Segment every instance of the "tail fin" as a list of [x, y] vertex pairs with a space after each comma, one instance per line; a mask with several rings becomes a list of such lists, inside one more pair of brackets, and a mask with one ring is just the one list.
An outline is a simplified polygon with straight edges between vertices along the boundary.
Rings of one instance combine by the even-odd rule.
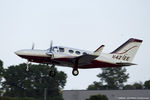
[[139, 48], [142, 42], [142, 40], [131, 38], [122, 45], [118, 48], [112, 52], [111, 53], [112, 55], [113, 53], [112, 58], [117, 60], [119, 62], [126, 62], [131, 63], [135, 56], [137, 52], [137, 51]]
[[93, 54], [99, 56], [101, 53], [104, 47], [104, 45], [102, 45], [97, 49], [95, 50]]

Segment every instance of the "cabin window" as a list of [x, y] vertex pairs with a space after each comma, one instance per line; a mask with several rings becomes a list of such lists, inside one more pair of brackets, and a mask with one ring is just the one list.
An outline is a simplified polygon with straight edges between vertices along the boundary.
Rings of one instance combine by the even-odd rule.
[[71, 54], [75, 52], [73, 50], [69, 50], [69, 54], [70, 52]]
[[79, 55], [81, 53], [78, 51], [74, 52]]
[[88, 53], [84, 52], [83, 51], [83, 55], [86, 55]]
[[61, 52], [64, 52], [64, 48], [59, 48], [60, 53]]

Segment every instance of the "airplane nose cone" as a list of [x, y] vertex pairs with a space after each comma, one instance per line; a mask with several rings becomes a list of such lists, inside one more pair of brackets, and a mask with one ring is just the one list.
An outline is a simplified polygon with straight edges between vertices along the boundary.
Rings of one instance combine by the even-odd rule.
[[20, 54], [21, 56], [23, 52], [21, 51], [16, 51], [15, 54], [19, 56]]
[[19, 51], [16, 51], [15, 54], [18, 55], [19, 55]]

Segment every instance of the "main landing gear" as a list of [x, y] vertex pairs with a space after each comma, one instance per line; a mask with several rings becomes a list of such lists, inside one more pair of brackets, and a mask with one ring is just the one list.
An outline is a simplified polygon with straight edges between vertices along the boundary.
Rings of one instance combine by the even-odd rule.
[[[51, 77], [55, 77], [56, 73], [55, 69], [55, 65], [54, 64], [50, 67], [49, 76]], [[75, 77], [76, 76], [79, 74], [78, 67], [77, 66], [73, 68], [72, 73]]]
[[78, 67], [78, 59], [76, 59], [75, 62], [72, 72], [73, 75], [76, 76], [79, 74]]
[[72, 72], [73, 75], [76, 76], [80, 73], [79, 72], [78, 69], [73, 69]]
[[[50, 66], [49, 75], [51, 77], [55, 77], [56, 73], [55, 68], [55, 64], [53, 64]], [[73, 68], [72, 73], [75, 77], [76, 76], [79, 74], [78, 67], [78, 62], [76, 62], [74, 67]], [[29, 71], [29, 61], [27, 61], [26, 71]]]
[[49, 75], [50, 77], [54, 77], [56, 75], [55, 66], [53, 63], [52, 66], [50, 68]]

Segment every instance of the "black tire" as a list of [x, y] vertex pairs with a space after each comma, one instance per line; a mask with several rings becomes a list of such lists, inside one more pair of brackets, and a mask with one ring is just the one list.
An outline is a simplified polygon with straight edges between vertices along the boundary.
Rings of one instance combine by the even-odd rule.
[[75, 77], [76, 76], [79, 74], [79, 71], [74, 69], [73, 69], [72, 73]]
[[51, 77], [55, 77], [56, 73], [54, 70], [51, 70], [49, 73], [50, 78]]

